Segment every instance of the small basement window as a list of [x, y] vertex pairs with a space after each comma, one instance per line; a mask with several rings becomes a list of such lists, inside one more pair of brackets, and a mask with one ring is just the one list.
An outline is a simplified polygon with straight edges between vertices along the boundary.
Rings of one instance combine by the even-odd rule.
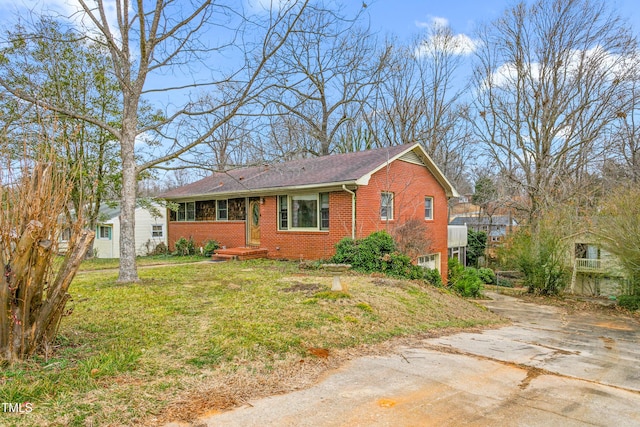
[[431, 269], [440, 270], [440, 253], [434, 253], [418, 257], [418, 264], [419, 266]]

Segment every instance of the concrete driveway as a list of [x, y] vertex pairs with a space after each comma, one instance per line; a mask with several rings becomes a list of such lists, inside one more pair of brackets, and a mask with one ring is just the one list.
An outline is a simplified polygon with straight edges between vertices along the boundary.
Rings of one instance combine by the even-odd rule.
[[256, 401], [247, 406], [200, 420], [195, 425], [222, 426], [492, 426], [640, 426], [640, 325], [636, 320], [590, 313], [565, 314], [562, 309], [528, 303], [518, 299], [496, 294], [488, 294], [493, 300], [484, 302], [490, 309], [513, 320], [513, 325], [477, 333], [465, 333], [425, 340], [421, 348], [400, 348], [397, 354], [384, 357], [364, 357], [352, 361], [310, 389]]

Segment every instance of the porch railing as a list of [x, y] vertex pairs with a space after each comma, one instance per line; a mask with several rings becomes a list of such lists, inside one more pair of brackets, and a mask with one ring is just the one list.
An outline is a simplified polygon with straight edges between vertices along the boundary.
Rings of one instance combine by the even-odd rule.
[[575, 261], [575, 265], [576, 271], [583, 272], [604, 272], [609, 266], [607, 260], [600, 259], [596, 259], [576, 258]]

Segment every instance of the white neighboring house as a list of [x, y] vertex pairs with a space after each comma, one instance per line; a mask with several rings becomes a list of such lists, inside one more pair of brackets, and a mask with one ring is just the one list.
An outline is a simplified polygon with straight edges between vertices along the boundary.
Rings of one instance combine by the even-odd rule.
[[[154, 203], [153, 207], [155, 212], [151, 212], [147, 209], [137, 206], [135, 212], [135, 231], [136, 255], [144, 256], [149, 254], [160, 243], [167, 245], [166, 214], [166, 208]], [[93, 248], [96, 258], [120, 258], [120, 206], [112, 207], [104, 205], [100, 209]], [[66, 240], [69, 234], [63, 232], [61, 239], [60, 249], [66, 250]]]

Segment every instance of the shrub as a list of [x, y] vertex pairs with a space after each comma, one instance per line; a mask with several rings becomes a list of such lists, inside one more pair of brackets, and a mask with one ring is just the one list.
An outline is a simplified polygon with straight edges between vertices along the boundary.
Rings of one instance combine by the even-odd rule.
[[453, 285], [454, 288], [457, 293], [464, 297], [479, 297], [483, 283], [476, 269], [472, 268], [464, 268], [461, 274], [456, 279]]
[[434, 286], [441, 287], [443, 285], [441, 276], [439, 271], [436, 269], [423, 268], [423, 277], [425, 281]]
[[152, 255], [167, 255], [169, 252], [167, 245], [163, 242], [161, 242], [156, 245], [151, 254]]
[[560, 238], [553, 233], [542, 229], [535, 238], [527, 232], [518, 232], [513, 238], [512, 245], [509, 250], [509, 255], [512, 259], [513, 264], [524, 274], [524, 284], [528, 287], [528, 292], [546, 295], [557, 295], [566, 286], [569, 276], [568, 271], [564, 264], [563, 257], [565, 249]]
[[182, 256], [195, 255], [196, 251], [195, 245], [192, 236], [188, 240], [181, 236], [175, 243], [175, 250], [172, 255]]
[[495, 284], [496, 282], [496, 276], [493, 270], [492, 270], [488, 268], [482, 268], [478, 269], [478, 274], [480, 278], [483, 282], [485, 284]]
[[513, 282], [511, 280], [504, 278], [499, 278], [497, 281], [497, 286], [513, 288], [514, 286]]
[[470, 229], [468, 231], [467, 263], [467, 265], [477, 267], [478, 263], [480, 257], [484, 256], [486, 248], [487, 242], [487, 233], [480, 231], [477, 232]]
[[465, 268], [459, 261], [457, 258], [450, 258], [448, 261], [448, 275], [447, 279], [449, 284], [455, 283], [462, 274]]
[[396, 248], [400, 253], [406, 254], [412, 257], [416, 257], [426, 253], [431, 245], [431, 240], [428, 238], [429, 232], [427, 225], [424, 220], [414, 218], [403, 222], [397, 222], [391, 232], [391, 234], [395, 242]]
[[422, 278], [423, 274], [420, 268], [416, 269], [412, 263], [410, 257], [404, 254], [397, 252], [393, 252], [385, 255], [381, 258], [383, 271], [391, 276], [403, 278], [417, 279]]
[[336, 254], [332, 257], [331, 262], [342, 264], [350, 264], [354, 267], [356, 253], [358, 249], [357, 241], [349, 237], [345, 237], [339, 241], [336, 245]]
[[204, 255], [208, 257], [212, 256], [215, 250], [219, 249], [220, 247], [220, 243], [215, 240], [208, 240], [205, 245], [203, 251]]
[[387, 269], [383, 264], [383, 257], [395, 251], [395, 244], [392, 237], [384, 231], [374, 232], [364, 239], [359, 240], [355, 240], [348, 238], [344, 238], [336, 244], [336, 255], [332, 258], [332, 262], [351, 264], [354, 269], [365, 272], [384, 271]]
[[413, 264], [409, 256], [396, 250], [396, 245], [391, 235], [384, 231], [373, 233], [364, 239], [356, 240], [349, 238], [344, 238], [336, 244], [336, 254], [329, 260], [333, 263], [351, 264], [353, 269], [364, 272], [382, 272], [393, 277], [425, 280], [439, 287], [442, 283], [438, 270], [432, 271]]
[[371, 234], [367, 237], [358, 242], [353, 265], [355, 269], [361, 269], [368, 272], [375, 271], [383, 271], [386, 269], [383, 265], [382, 259], [385, 254], [389, 254], [395, 250], [395, 244], [392, 237], [384, 231], [379, 231]]
[[619, 306], [631, 311], [635, 311], [640, 310], [640, 295], [620, 295], [618, 298], [618, 304]]

